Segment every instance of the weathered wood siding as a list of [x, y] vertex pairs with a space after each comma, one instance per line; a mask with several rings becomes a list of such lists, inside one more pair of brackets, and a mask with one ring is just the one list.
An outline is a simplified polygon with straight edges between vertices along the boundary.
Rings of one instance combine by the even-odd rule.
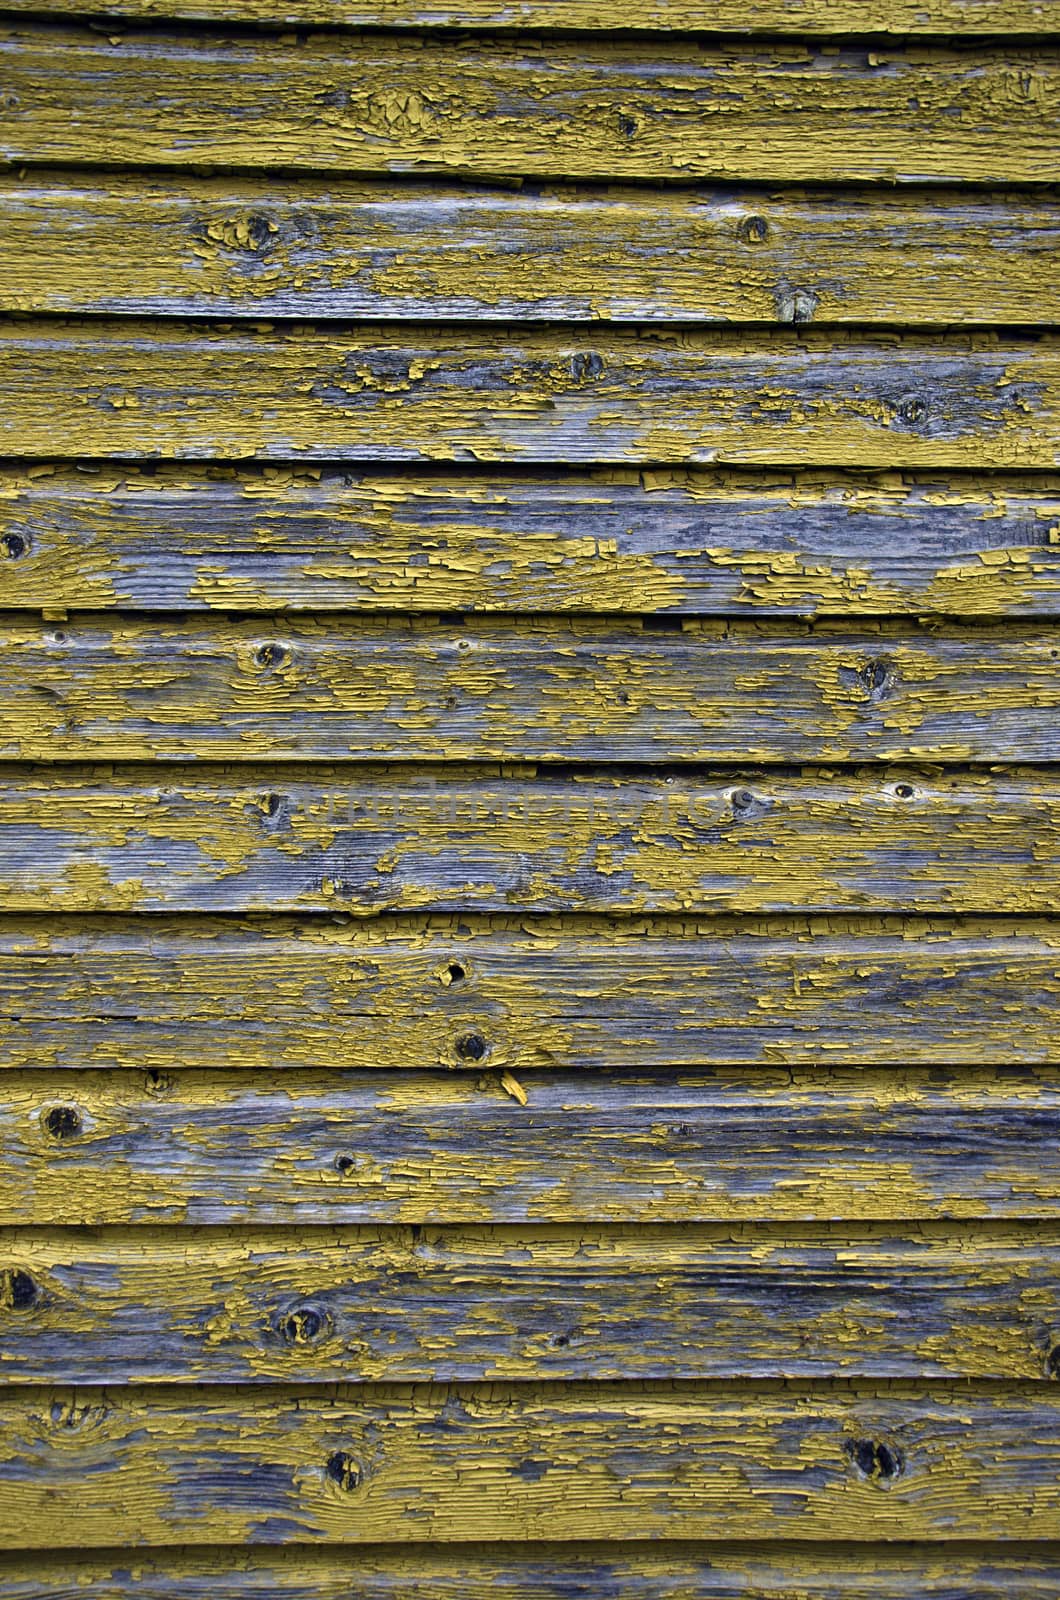
[[1038, 0], [6, 0], [0, 48], [0, 1600], [1060, 1600], [1060, 200], [1060, 10]]

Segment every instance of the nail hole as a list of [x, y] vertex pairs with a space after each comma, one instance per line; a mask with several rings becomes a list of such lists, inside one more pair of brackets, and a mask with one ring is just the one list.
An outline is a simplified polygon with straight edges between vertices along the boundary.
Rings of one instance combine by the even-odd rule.
[[628, 706], [630, 703], [630, 696], [628, 692], [624, 690], [618, 690], [616, 697], [617, 703], [622, 706]]
[[461, 1060], [480, 1061], [485, 1057], [488, 1048], [486, 1039], [481, 1033], [473, 1031], [462, 1035], [456, 1040], [456, 1053]]
[[345, 1492], [349, 1492], [359, 1487], [365, 1479], [362, 1465], [351, 1455], [342, 1451], [337, 1451], [329, 1456], [326, 1465], [326, 1471], [329, 1478]]
[[28, 1272], [18, 1268], [5, 1270], [0, 1276], [0, 1304], [14, 1310], [23, 1311], [33, 1307], [38, 1297], [37, 1285]]
[[145, 1075], [145, 1087], [148, 1093], [155, 1095], [161, 1095], [167, 1093], [172, 1087], [173, 1080], [170, 1076], [155, 1068], [150, 1068]]
[[882, 1441], [866, 1438], [846, 1441], [845, 1450], [860, 1474], [867, 1479], [878, 1482], [891, 1482], [901, 1475], [904, 1463], [901, 1453], [894, 1447]]
[[617, 118], [617, 125], [620, 132], [627, 138], [632, 138], [635, 134], [637, 130], [637, 122], [631, 117], [624, 114], [619, 114]]
[[467, 975], [466, 968], [460, 963], [455, 961], [450, 963], [447, 970], [450, 982], [454, 984], [464, 981]]
[[340, 1153], [334, 1159], [334, 1167], [340, 1174], [345, 1175], [351, 1171], [356, 1166], [356, 1157], [346, 1153]]
[[902, 782], [896, 784], [893, 791], [896, 797], [900, 799], [907, 800], [913, 798], [917, 792], [912, 785]]
[[738, 236], [743, 243], [750, 245], [764, 243], [769, 235], [769, 226], [765, 218], [759, 215], [752, 215], [742, 219], [738, 226]]
[[27, 541], [22, 535], [13, 532], [5, 534], [0, 542], [7, 557], [17, 559], [24, 555], [27, 549]]
[[571, 1336], [567, 1333], [560, 1333], [553, 1336], [551, 1343], [554, 1348], [566, 1348], [570, 1346], [571, 1342]]
[[732, 792], [730, 799], [731, 807], [735, 813], [749, 811], [755, 804], [755, 797], [752, 792], [746, 789], [740, 789]]
[[64, 1140], [76, 1137], [82, 1130], [83, 1125], [81, 1115], [74, 1106], [55, 1106], [47, 1112], [44, 1118], [44, 1126], [48, 1134], [56, 1140]]
[[278, 1330], [286, 1343], [294, 1345], [304, 1345], [312, 1343], [322, 1335], [328, 1326], [328, 1319], [325, 1313], [312, 1305], [306, 1305], [295, 1308], [280, 1319]]
[[65, 645], [68, 637], [65, 631], [57, 630], [52, 633], [51, 637], [53, 643], [60, 646]]

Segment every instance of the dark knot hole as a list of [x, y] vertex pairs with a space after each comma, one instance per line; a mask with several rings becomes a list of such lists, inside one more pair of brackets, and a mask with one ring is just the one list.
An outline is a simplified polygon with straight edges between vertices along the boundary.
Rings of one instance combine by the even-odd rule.
[[365, 1476], [362, 1464], [346, 1451], [336, 1451], [329, 1456], [326, 1465], [327, 1476], [344, 1492], [351, 1492], [362, 1484]]
[[49, 1136], [57, 1140], [64, 1140], [74, 1138], [80, 1134], [83, 1128], [82, 1116], [74, 1106], [65, 1105], [51, 1108], [44, 1117], [44, 1125]]
[[883, 1483], [892, 1482], [901, 1475], [904, 1465], [903, 1457], [897, 1448], [884, 1441], [868, 1438], [861, 1438], [848, 1441], [846, 1447], [849, 1456], [860, 1474], [870, 1480]]

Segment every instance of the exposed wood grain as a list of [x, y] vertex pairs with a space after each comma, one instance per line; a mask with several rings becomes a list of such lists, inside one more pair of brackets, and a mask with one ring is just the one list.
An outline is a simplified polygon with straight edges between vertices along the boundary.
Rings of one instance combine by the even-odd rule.
[[790, 776], [781, 772], [643, 780], [616, 776], [465, 778], [454, 768], [413, 780], [378, 775], [373, 768], [291, 772], [276, 767], [204, 772], [54, 769], [0, 773], [0, 909], [7, 911], [325, 911], [366, 915], [383, 911], [694, 912], [882, 911], [1051, 913], [1060, 895], [1060, 777], [1048, 769], [975, 774], [897, 769]]
[[0, 1508], [15, 1547], [59, 1549], [123, 1542], [139, 1544], [435, 1542], [488, 1538], [672, 1537], [850, 1539], [1057, 1538], [1060, 1533], [1060, 1401], [1039, 1386], [1012, 1386], [984, 1394], [936, 1384], [929, 1394], [886, 1388], [807, 1387], [797, 1396], [776, 1385], [738, 1391], [642, 1385], [490, 1385], [479, 1388], [412, 1386], [372, 1392], [42, 1390], [7, 1399], [0, 1423]]
[[868, 1065], [1038, 1062], [1060, 1064], [1060, 924], [938, 923], [917, 919], [746, 924], [712, 918], [704, 922], [631, 924], [541, 919], [527, 926], [477, 917], [470, 921], [259, 921], [86, 918], [76, 921], [5, 920], [0, 926], [0, 1070], [130, 1067], [164, 1073], [188, 1067], [296, 1074], [342, 1065], [366, 1069], [446, 1065], [478, 1072], [482, 1061], [459, 1053], [458, 1042], [478, 1033], [489, 1066], [536, 1073], [554, 1067], [620, 1070], [719, 1063]]
[[501, 193], [470, 189], [198, 179], [179, 183], [118, 176], [43, 182], [39, 175], [0, 179], [0, 311], [343, 318], [491, 318], [848, 324], [1047, 324], [1060, 322], [1060, 213], [1055, 202], [1017, 194], [930, 193], [915, 200], [884, 192], [806, 194], [757, 190], [664, 194], [631, 190]]
[[28, 473], [0, 472], [0, 543], [5, 607], [284, 611], [362, 609], [754, 614], [1060, 614], [1060, 485], [1049, 477], [908, 479], [892, 476], [618, 470], [563, 476], [370, 474], [295, 467], [262, 470], [98, 467], [77, 472], [41, 465]]
[[423, 5], [422, 0], [46, 0], [6, 0], [7, 13], [66, 14], [166, 20], [177, 17], [216, 22], [301, 23], [363, 27], [488, 27], [502, 29], [568, 29], [614, 31], [635, 28], [669, 31], [798, 33], [825, 36], [863, 32], [908, 35], [1043, 35], [1057, 32], [1057, 20], [1052, 8], [1040, 0], [872, 0], [724, 0], [631, 0], [619, 7], [611, 0], [438, 0]]
[[613, 332], [593, 342], [529, 328], [515, 339], [461, 329], [316, 331], [296, 327], [241, 333], [160, 323], [15, 323], [0, 332], [0, 450], [9, 457], [54, 455], [58, 440], [73, 455], [198, 459], [242, 457], [399, 461], [659, 462], [886, 467], [1053, 467], [1060, 459], [1060, 341], [1048, 336], [1003, 342], [988, 334], [934, 338], [793, 331], [754, 334]]
[[1060, 1083], [1054, 1070], [818, 1067], [583, 1075], [544, 1073], [522, 1079], [527, 1106], [504, 1089], [500, 1074], [351, 1074], [337, 1063], [294, 1079], [284, 1072], [39, 1071], [6, 1077], [0, 1099], [0, 1219], [6, 1224], [268, 1224], [564, 1222], [908, 1220], [945, 1217], [1060, 1220]]
[[34, 163], [238, 168], [347, 173], [404, 172], [543, 177], [794, 182], [862, 181], [1018, 183], [1055, 182], [1060, 151], [1060, 55], [1054, 45], [908, 46], [845, 44], [827, 48], [805, 41], [707, 44], [691, 41], [414, 38], [394, 35], [280, 37], [96, 32], [27, 22], [0, 30], [0, 58], [5, 94], [0, 121], [0, 160]]
[[1053, 761], [1060, 758], [1060, 631], [1013, 626], [942, 629], [936, 624], [819, 622], [809, 625], [688, 621], [660, 636], [649, 622], [479, 618], [472, 629], [401, 617], [284, 624], [129, 622], [88, 615], [56, 627], [36, 621], [0, 622], [0, 760], [371, 760], [570, 761], [604, 763], [863, 761]]
[[231, 1383], [533, 1379], [961, 1378], [1050, 1381], [1060, 1363], [1060, 1231], [1038, 1222], [1021, 1228], [951, 1227], [772, 1229], [642, 1225], [628, 1228], [301, 1230], [295, 1235], [183, 1229], [0, 1234], [0, 1376], [6, 1384]]
[[0, 1558], [0, 1600], [350, 1600], [351, 1591], [364, 1600], [574, 1600], [590, 1592], [600, 1600], [1014, 1600], [1054, 1600], [1060, 1583], [1060, 1555], [1049, 1544], [993, 1547], [966, 1544], [843, 1547], [777, 1543], [764, 1546], [665, 1543], [628, 1546], [580, 1541], [575, 1545], [493, 1546], [332, 1550], [325, 1547], [138, 1552], [87, 1552], [64, 1558], [27, 1552]]

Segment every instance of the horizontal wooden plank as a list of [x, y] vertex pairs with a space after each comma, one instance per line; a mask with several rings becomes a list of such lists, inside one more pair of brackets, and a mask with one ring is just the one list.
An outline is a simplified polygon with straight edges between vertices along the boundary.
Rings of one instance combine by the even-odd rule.
[[348, 1072], [339, 1060], [314, 1073], [163, 1071], [32, 1071], [5, 1078], [0, 1096], [0, 1221], [6, 1224], [279, 1224], [540, 1222], [863, 1221], [943, 1218], [1060, 1219], [1060, 1083], [1051, 1069], [834, 1068], [683, 1069], [649, 1074], [449, 1074]]
[[617, 776], [464, 778], [458, 772], [402, 780], [367, 768], [289, 772], [277, 766], [191, 773], [187, 770], [6, 770], [0, 777], [0, 909], [7, 911], [321, 911], [367, 915], [384, 911], [771, 912], [1053, 912], [1060, 894], [1060, 776], [1048, 769], [973, 774], [899, 768], [790, 776], [782, 772], [643, 780]]
[[572, 29], [611, 32], [634, 28], [665, 32], [806, 34], [828, 36], [870, 33], [909, 35], [1055, 35], [1058, 21], [1051, 7], [1040, 0], [871, 0], [722, 0], [631, 0], [619, 9], [612, 0], [429, 0], [219, 0], [25, 0], [6, 0], [5, 11], [13, 14], [86, 15], [145, 20], [183, 18], [221, 23], [240, 22], [402, 28]]
[[282, 460], [622, 462], [885, 467], [1052, 468], [1060, 459], [1060, 340], [1045, 336], [1005, 342], [986, 334], [931, 339], [808, 330], [738, 334], [615, 332], [594, 340], [530, 328], [508, 337], [458, 328], [243, 331], [155, 323], [15, 322], [0, 330], [0, 451], [10, 457], [52, 457], [59, 442], [69, 455], [196, 459], [251, 457]]
[[930, 1394], [887, 1388], [722, 1389], [491, 1384], [480, 1388], [412, 1386], [381, 1391], [324, 1391], [44, 1390], [7, 1398], [0, 1423], [0, 1508], [14, 1548], [74, 1549], [114, 1543], [140, 1544], [433, 1542], [599, 1537], [866, 1539], [1057, 1538], [1060, 1533], [1060, 1400], [1035, 1385], [982, 1393], [936, 1385]]
[[0, 311], [374, 319], [436, 318], [856, 324], [1046, 324], [1060, 322], [1060, 212], [1055, 201], [1017, 194], [930, 193], [915, 198], [879, 191], [806, 194], [756, 190], [661, 194], [632, 190], [526, 192], [228, 180], [155, 181], [121, 176], [42, 181], [39, 175], [0, 178], [5, 227], [0, 235]]
[[1014, 626], [941, 629], [938, 624], [818, 622], [810, 625], [688, 621], [660, 635], [650, 623], [528, 618], [480, 618], [472, 628], [399, 618], [273, 624], [132, 622], [88, 615], [58, 627], [34, 621], [0, 621], [0, 760], [386, 760], [519, 760], [603, 763], [865, 761], [1054, 761], [1060, 758], [1060, 630]]
[[92, 1551], [66, 1557], [26, 1552], [0, 1557], [0, 1600], [288, 1600], [350, 1600], [351, 1589], [364, 1600], [566, 1600], [590, 1592], [600, 1600], [1013, 1600], [1054, 1600], [1060, 1583], [1060, 1555], [1048, 1545], [985, 1547], [965, 1544], [843, 1547], [778, 1543], [768, 1545], [604, 1544], [578, 1540], [577, 1545], [490, 1546], [335, 1550], [323, 1547], [192, 1550], [125, 1553]]
[[712, 471], [615, 471], [563, 476], [364, 474], [330, 469], [88, 468], [76, 473], [42, 465], [28, 473], [0, 472], [0, 551], [6, 607], [210, 610], [592, 611], [618, 613], [1060, 615], [1060, 482], [1040, 477], [922, 480]]
[[[483, 1062], [518, 1073], [544, 1070], [821, 1062], [835, 1065], [1060, 1063], [1060, 924], [934, 924], [922, 919], [844, 924], [704, 922], [608, 925], [545, 919], [523, 928], [495, 920], [353, 923], [102, 918], [45, 922], [0, 921], [0, 1069], [215, 1068], [271, 1073], [321, 1071], [336, 1063], [363, 1069], [444, 1065], [479, 1072]], [[482, 1055], [459, 1054], [471, 1034], [482, 1038]]]
[[593, 1228], [300, 1230], [295, 1234], [182, 1229], [0, 1234], [0, 1379], [7, 1384], [327, 1382], [567, 1379], [952, 1378], [1051, 1381], [1060, 1363], [1060, 1232], [1041, 1223], [1000, 1229], [953, 1227], [770, 1229], [683, 1225]]
[[27, 21], [0, 30], [5, 103], [0, 128], [0, 159], [9, 162], [335, 172], [426, 172], [506, 177], [801, 182], [857, 181], [1017, 183], [1055, 182], [1060, 146], [1060, 57], [1054, 45], [834, 46], [775, 40], [753, 44], [666, 40], [415, 38], [400, 35], [273, 37], [66, 29]]

